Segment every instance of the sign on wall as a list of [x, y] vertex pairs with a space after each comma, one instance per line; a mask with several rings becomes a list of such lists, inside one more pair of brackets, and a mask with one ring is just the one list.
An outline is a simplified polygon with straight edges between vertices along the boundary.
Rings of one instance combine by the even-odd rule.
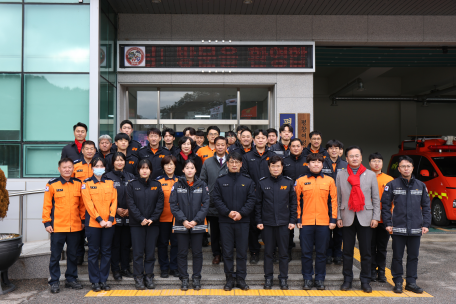
[[280, 126], [284, 124], [290, 124], [293, 128], [294, 130], [292, 138], [291, 136], [292, 140], [295, 136], [296, 132], [296, 114], [294, 113], [280, 113]]
[[296, 133], [298, 138], [303, 142], [303, 146], [306, 147], [310, 142], [309, 143], [310, 123], [310, 114], [308, 113], [298, 113], [297, 116], [298, 116], [297, 123], [297, 128]]
[[314, 42], [194, 42], [119, 42], [118, 46], [119, 54], [119, 71], [192, 72], [215, 72], [220, 73], [243, 72], [314, 72], [315, 63], [314, 58]]

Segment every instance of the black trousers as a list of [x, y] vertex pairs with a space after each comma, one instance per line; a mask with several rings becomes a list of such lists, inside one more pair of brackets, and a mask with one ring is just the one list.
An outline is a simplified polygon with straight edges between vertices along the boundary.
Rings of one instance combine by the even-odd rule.
[[69, 282], [75, 281], [78, 277], [77, 272], [77, 267], [76, 254], [77, 250], [80, 240], [80, 232], [55, 232], [51, 234], [51, 253], [49, 266], [49, 270], [51, 279], [49, 281], [50, 285], [58, 283], [61, 275], [59, 263], [61, 256], [65, 243], [67, 244], [67, 248], [66, 252], [67, 256], [67, 269], [65, 273], [66, 280]]
[[270, 226], [264, 225], [264, 228], [262, 232], [262, 237], [265, 245], [264, 258], [264, 265], [265, 279], [273, 279], [273, 255], [277, 244], [279, 256], [279, 271], [280, 273], [278, 277], [280, 279], [288, 279], [288, 254], [289, 236], [289, 232], [288, 225], [274, 226]]
[[204, 233], [191, 233], [176, 233], [177, 240], [178, 246], [178, 253], [177, 258], [178, 268], [180, 279], [189, 278], [188, 269], [188, 263], [187, 261], [188, 257], [189, 241], [192, 250], [193, 262], [193, 273], [192, 278], [201, 277], [202, 266], [203, 262], [202, 245], [202, 240], [204, 236]]
[[326, 255], [328, 257], [341, 257], [342, 255], [342, 242], [343, 238], [342, 233], [342, 228], [335, 227], [337, 228], [330, 230], [330, 236], [328, 250], [327, 248]]
[[302, 274], [304, 280], [312, 280], [314, 274], [313, 263], [313, 249], [315, 245], [316, 256], [315, 263], [315, 280], [325, 281], [326, 272], [326, 250], [328, 246], [330, 234], [330, 230], [328, 226], [314, 225], [303, 225], [300, 231], [301, 251]]
[[250, 227], [248, 236], [249, 248], [250, 253], [253, 254], [259, 255], [260, 250], [262, 245], [258, 242], [258, 238], [261, 232], [262, 231], [257, 228], [254, 212], [253, 211], [250, 215]]
[[145, 274], [154, 276], [155, 254], [155, 250], [157, 243], [159, 232], [159, 226], [153, 225], [149, 226], [130, 226], [133, 252], [133, 273], [135, 277], [141, 277]]
[[[158, 258], [160, 266], [161, 271], [166, 271], [170, 269], [175, 271], [177, 268], [177, 256], [178, 248], [176, 234], [172, 233], [172, 229], [173, 223], [171, 222], [160, 222], [159, 226], [160, 228], [158, 241], [157, 248]], [[171, 247], [169, 257], [168, 254], [168, 249], [169, 243], [171, 243]]]
[[114, 234], [112, 245], [111, 268], [111, 272], [117, 272], [129, 269], [130, 259], [131, 237], [130, 227], [127, 225], [115, 225], [114, 228], [115, 229]]
[[214, 257], [217, 255], [222, 255], [222, 250], [220, 241], [221, 235], [219, 222], [219, 218], [214, 216], [208, 216], [207, 219], [209, 221], [210, 227], [211, 248]]
[[78, 244], [77, 251], [76, 253], [77, 257], [84, 257], [85, 253], [85, 250], [84, 245], [86, 236], [85, 229], [83, 229], [79, 232], [78, 232], [80, 240]]
[[378, 225], [372, 232], [371, 255], [372, 253], [371, 264], [371, 269], [376, 271], [376, 269], [385, 271], [386, 264], [387, 248], [388, 243], [390, 236], [389, 232], [385, 230], [386, 225], [385, 227], [384, 223], [379, 223]]
[[353, 256], [356, 237], [358, 240], [361, 259], [361, 270], [360, 279], [362, 283], [370, 283], [371, 279], [371, 248], [372, 228], [369, 226], [365, 227], [360, 225], [356, 215], [351, 226], [345, 227], [342, 228], [343, 232], [343, 269], [344, 281], [352, 282], [353, 278]]
[[405, 247], [407, 247], [406, 281], [409, 284], [416, 283], [417, 277], [417, 270], [419, 253], [420, 243], [421, 236], [409, 236], [393, 235], [392, 238], [393, 239], [392, 244], [393, 256], [391, 270], [394, 282], [398, 283], [403, 281], [403, 266], [402, 261], [404, 253]]
[[[85, 226], [86, 234], [88, 241], [88, 265], [89, 279], [91, 283], [102, 283], [107, 281], [109, 274], [111, 260], [112, 242], [115, 230], [114, 227], [106, 228], [98, 228]], [[101, 252], [100, 263], [98, 259]]]
[[[220, 228], [222, 244], [222, 249], [224, 261], [224, 273], [231, 276], [234, 274], [242, 279], [246, 279], [247, 267], [247, 260], [248, 238], [249, 223], [220, 223]], [[234, 246], [236, 242], [236, 273], [234, 270]]]

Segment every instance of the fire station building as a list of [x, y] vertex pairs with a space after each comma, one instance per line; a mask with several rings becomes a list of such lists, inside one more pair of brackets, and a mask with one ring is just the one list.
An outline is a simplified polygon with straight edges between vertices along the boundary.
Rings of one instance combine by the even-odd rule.
[[[98, 143], [98, 136], [107, 134], [114, 138], [121, 120], [130, 119], [135, 125], [134, 139], [144, 143], [147, 129], [154, 126], [174, 128], [179, 138], [186, 125], [205, 131], [208, 125], [218, 125], [223, 133], [245, 124], [252, 129], [278, 127], [286, 121], [295, 127], [295, 136], [305, 140], [310, 131], [319, 130], [323, 135], [323, 145], [330, 139], [339, 139], [346, 146], [357, 144], [363, 148], [366, 162], [369, 153], [380, 152], [387, 161], [397, 150], [398, 144], [409, 135], [424, 134], [451, 135], [456, 108], [456, 2], [443, 0], [364, 1], [360, 0], [224, 0], [215, 1], [185, 0], [0, 0], [0, 167], [8, 176], [8, 191], [43, 189], [47, 180], [58, 175], [57, 164], [63, 146], [74, 140], [72, 126], [79, 121], [89, 126], [88, 138]], [[48, 239], [41, 223], [42, 194], [24, 197], [24, 240], [28, 241]], [[0, 225], [0, 232], [17, 224], [18, 205], [13, 198], [8, 216]]]

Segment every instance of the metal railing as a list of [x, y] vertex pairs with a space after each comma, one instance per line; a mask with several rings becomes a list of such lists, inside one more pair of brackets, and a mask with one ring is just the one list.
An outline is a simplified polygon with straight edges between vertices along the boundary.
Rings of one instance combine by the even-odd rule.
[[39, 189], [37, 190], [23, 191], [9, 192], [9, 197], [12, 197], [19, 196], [19, 233], [22, 237], [23, 233], [23, 197], [26, 195], [33, 194], [37, 194], [44, 193], [45, 191], [45, 189]]

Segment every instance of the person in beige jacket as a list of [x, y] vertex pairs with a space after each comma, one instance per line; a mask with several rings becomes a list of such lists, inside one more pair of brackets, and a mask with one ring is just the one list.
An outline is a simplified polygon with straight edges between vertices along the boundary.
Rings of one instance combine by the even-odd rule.
[[376, 228], [380, 219], [380, 203], [378, 185], [375, 173], [365, 168], [362, 164], [362, 151], [360, 147], [356, 146], [351, 146], [346, 149], [345, 153], [348, 163], [347, 170], [343, 170], [337, 175], [336, 182], [338, 198], [338, 219], [337, 224], [339, 228], [342, 228], [343, 240], [343, 269], [344, 281], [340, 289], [344, 291], [348, 290], [352, 288], [353, 273], [353, 255], [356, 236], [358, 239], [361, 258], [361, 272], [360, 277], [362, 290], [367, 293], [371, 293], [372, 289], [370, 285], [371, 277], [371, 250], [372, 228]]

